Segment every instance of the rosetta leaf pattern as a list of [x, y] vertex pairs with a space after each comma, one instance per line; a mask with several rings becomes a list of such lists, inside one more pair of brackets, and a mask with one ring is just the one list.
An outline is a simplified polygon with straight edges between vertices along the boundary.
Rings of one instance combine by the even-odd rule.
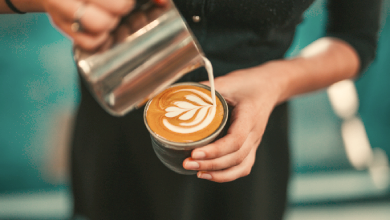
[[[185, 98], [190, 101], [177, 101], [172, 104], [175, 106], [170, 106], [165, 109], [166, 113], [165, 116], [169, 118], [173, 118], [178, 116], [181, 115], [178, 120], [182, 120], [184, 121], [189, 120], [194, 117], [196, 113], [199, 109], [209, 108], [211, 105], [205, 102], [200, 98], [194, 95], [186, 95]], [[196, 105], [192, 104], [191, 102], [198, 104]], [[207, 112], [207, 110], [208, 109], [205, 109], [206, 111], [200, 111], [203, 112]]]

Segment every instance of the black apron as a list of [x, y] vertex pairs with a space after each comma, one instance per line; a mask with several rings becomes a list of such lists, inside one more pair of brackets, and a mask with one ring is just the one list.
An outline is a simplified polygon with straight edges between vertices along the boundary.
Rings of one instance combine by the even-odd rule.
[[[269, 220], [282, 219], [286, 203], [286, 196], [289, 168], [287, 113], [287, 103], [277, 106], [271, 116], [261, 143], [257, 151], [256, 161], [249, 176], [227, 183], [216, 183], [200, 179], [195, 176], [179, 175], [165, 167], [158, 159], [152, 149], [149, 134], [143, 122], [143, 109], [136, 110], [123, 117], [114, 117], [105, 112], [96, 102], [83, 84], [81, 84], [81, 102], [76, 120], [71, 155], [72, 186], [74, 197], [74, 213], [92, 219], [136, 219], [179, 220], [238, 219]], [[302, 13], [312, 4], [313, 0], [175, 0], [176, 4], [200, 43], [207, 57], [213, 64], [215, 76], [221, 76], [235, 70], [254, 66], [276, 59], [282, 59], [292, 42], [296, 27], [302, 20]], [[368, 65], [375, 52], [376, 33], [379, 23], [380, 0], [361, 1], [349, 0], [329, 0], [330, 24], [328, 28], [328, 35], [339, 37], [354, 46], [360, 57], [363, 68]], [[207, 73], [203, 67], [184, 76], [180, 81], [200, 81], [207, 80]], [[199, 16], [201, 21], [192, 20], [193, 16]]]

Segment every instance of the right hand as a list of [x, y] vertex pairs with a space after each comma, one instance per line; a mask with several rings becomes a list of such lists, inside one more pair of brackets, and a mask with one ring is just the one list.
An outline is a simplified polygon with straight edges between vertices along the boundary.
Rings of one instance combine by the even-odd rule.
[[[46, 0], [42, 2], [45, 10], [49, 15], [53, 23], [65, 34], [73, 40], [74, 44], [86, 50], [94, 50], [104, 43], [108, 38], [110, 33], [118, 24], [122, 16], [128, 14], [134, 7], [136, 3], [136, 0], [109, 0], [111, 1], [103, 0]], [[84, 28], [82, 32], [76, 32], [72, 31], [71, 27], [74, 20], [75, 12], [85, 3], [85, 10], [81, 17], [80, 22]], [[168, 1], [166, 0], [153, 0], [158, 4], [163, 5]]]

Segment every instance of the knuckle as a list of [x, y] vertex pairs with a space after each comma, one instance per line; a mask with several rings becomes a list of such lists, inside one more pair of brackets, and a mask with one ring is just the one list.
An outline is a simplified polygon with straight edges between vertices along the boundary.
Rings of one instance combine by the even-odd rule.
[[230, 177], [221, 177], [219, 180], [220, 183], [224, 183], [233, 181], [234, 179]]
[[253, 167], [253, 163], [251, 163], [251, 165], [246, 166], [242, 172], [241, 178], [242, 177], [250, 175], [251, 172]]
[[217, 170], [218, 168], [217, 164], [212, 162], [211, 164], [210, 162], [209, 169], [212, 170]]
[[244, 160], [245, 159], [245, 155], [241, 154], [240, 154], [236, 157], [235, 164], [236, 165], [241, 164]]
[[212, 151], [211, 150], [209, 154], [214, 157], [216, 157], [222, 154], [222, 152], [221, 148], [217, 147], [214, 147]]
[[94, 40], [87, 40], [79, 37], [75, 37], [74, 40], [76, 44], [83, 48], [87, 50], [93, 50], [96, 46], [96, 44]]
[[120, 22], [120, 18], [118, 17], [114, 17], [112, 21], [111, 22], [111, 27], [109, 27], [109, 30], [113, 30], [119, 23]]
[[246, 132], [247, 131], [242, 130], [237, 132], [234, 135], [234, 143], [241, 146], [245, 141], [248, 135]]
[[253, 143], [255, 146], [259, 145], [262, 139], [262, 136], [259, 136], [258, 138], [257, 136]]
[[219, 145], [210, 145], [203, 149], [204, 153], [206, 154], [208, 159], [212, 159], [217, 157], [222, 153], [220, 148]]
[[55, 16], [51, 16], [50, 18], [51, 18], [52, 23], [56, 26], [60, 28], [61, 24], [60, 19], [59, 18]]
[[218, 178], [214, 180], [215, 182], [219, 183], [223, 183], [228, 182], [226, 178]]
[[252, 169], [251, 168], [251, 167], [247, 168], [246, 168], [243, 173], [243, 176], [242, 177], [250, 175]]
[[108, 26], [109, 22], [100, 22], [98, 23], [91, 23], [91, 25], [89, 27], [90, 31], [94, 32], [95, 33], [101, 33], [109, 30]]
[[83, 43], [82, 39], [78, 36], [73, 36], [75, 35], [71, 36], [73, 39], [74, 44], [79, 46], [82, 47], [83, 47]]
[[233, 148], [236, 152], [237, 151], [241, 148], [242, 144], [242, 142], [240, 138], [235, 138], [232, 144], [233, 144]]
[[265, 127], [261, 126], [263, 127], [258, 128], [258, 132], [257, 132], [260, 136], [259, 135], [259, 140], [260, 142], [261, 138], [265, 131], [266, 127]]
[[119, 21], [119, 18], [115, 16], [109, 14], [103, 13], [101, 13], [99, 17], [83, 17], [82, 22], [83, 26], [89, 31], [93, 33], [100, 33], [108, 31], [111, 29], [115, 26], [116, 26], [116, 22]]
[[245, 141], [248, 135], [247, 133], [243, 132], [238, 134], [237, 135], [237, 139], [242, 143]]

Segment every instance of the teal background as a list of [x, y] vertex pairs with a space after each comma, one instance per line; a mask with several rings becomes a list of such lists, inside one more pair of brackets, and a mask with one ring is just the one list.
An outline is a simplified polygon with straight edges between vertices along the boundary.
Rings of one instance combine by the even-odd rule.
[[46, 15], [42, 14], [30, 14], [25, 16], [13, 15], [0, 15], [0, 134], [0, 193], [17, 190], [27, 190], [54, 187], [45, 180], [42, 173], [48, 154], [48, 150], [45, 145], [49, 134], [51, 122], [55, 113], [65, 108], [73, 108], [78, 99], [78, 92], [75, 69], [71, 55], [71, 42], [52, 27]]
[[[22, 195], [33, 203], [39, 200], [39, 195], [52, 192], [63, 202], [57, 208], [61, 211], [48, 213], [43, 210], [36, 218], [61, 219], [69, 215], [71, 199], [69, 195], [68, 178], [58, 179], [52, 177], [48, 171], [50, 167], [49, 160], [53, 158], [56, 146], [52, 146], [49, 140], [57, 131], [61, 131], [61, 124], [53, 123], [61, 115], [74, 112], [79, 98], [77, 76], [71, 53], [71, 42], [51, 26], [49, 19], [43, 14], [21, 15], [0, 15], [0, 160], [0, 204], [7, 204], [18, 195]], [[324, 178], [338, 178], [341, 171], [354, 172], [346, 157], [340, 133], [341, 120], [334, 114], [324, 91], [319, 91], [312, 94], [294, 98], [290, 103], [291, 125], [290, 129], [292, 162], [292, 176], [299, 178], [301, 174], [308, 174], [308, 178], [312, 178], [314, 174], [324, 174]], [[388, 15], [390, 15], [390, 0], [384, 0], [382, 24], [376, 60], [356, 83], [361, 104], [359, 111], [365, 125], [372, 146], [383, 149], [390, 156], [390, 86], [390, 24]], [[305, 13], [305, 20], [299, 27], [295, 40], [287, 56], [292, 56], [316, 39], [324, 35], [326, 19], [325, 1], [319, 0]], [[371, 199], [382, 198], [383, 193], [378, 194], [367, 186], [364, 196]], [[339, 198], [349, 201], [361, 192], [352, 192], [352, 194], [340, 194]], [[311, 201], [334, 201], [325, 194], [314, 197]], [[290, 204], [300, 206], [302, 196], [293, 195]], [[17, 210], [15, 212], [30, 216], [28, 211]], [[0, 220], [5, 212], [0, 208]]]
[[[346, 159], [340, 132], [341, 120], [334, 114], [325, 91], [320, 91], [294, 99], [290, 102], [291, 108], [290, 116], [291, 124], [290, 131], [293, 165], [293, 170], [299, 173], [306, 172], [329, 171], [344, 169], [350, 169], [351, 167]], [[361, 77], [355, 81], [360, 101], [359, 113], [364, 123], [372, 147], [383, 149], [390, 156], [390, 87], [389, 88], [390, 76], [390, 1], [386, 0], [383, 3], [381, 23], [382, 27], [379, 34], [377, 56], [369, 68], [363, 72]], [[327, 16], [326, 13], [326, 1], [322, 0], [317, 0], [313, 6], [305, 13], [305, 20], [299, 27], [293, 44], [287, 54], [287, 56], [291, 56], [295, 55], [303, 48], [318, 38], [324, 36]]]

